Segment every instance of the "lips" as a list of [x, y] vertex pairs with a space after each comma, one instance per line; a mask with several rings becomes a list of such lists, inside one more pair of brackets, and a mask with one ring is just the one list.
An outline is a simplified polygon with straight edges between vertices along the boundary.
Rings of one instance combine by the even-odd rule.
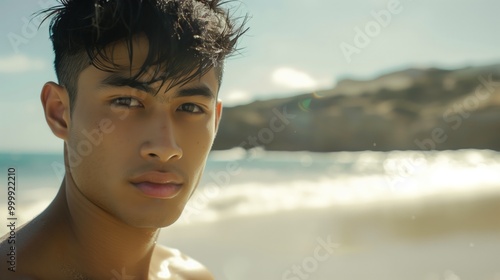
[[168, 199], [175, 197], [179, 193], [181, 189], [183, 184], [181, 178], [174, 173], [168, 172], [164, 172], [153, 171], [144, 173], [137, 177], [133, 178], [130, 182], [140, 191], [145, 195], [149, 197], [155, 198]]

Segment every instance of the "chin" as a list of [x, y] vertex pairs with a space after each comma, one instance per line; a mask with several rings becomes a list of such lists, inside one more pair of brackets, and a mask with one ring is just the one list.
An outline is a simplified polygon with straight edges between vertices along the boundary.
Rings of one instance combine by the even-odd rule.
[[127, 216], [120, 219], [125, 223], [133, 227], [140, 228], [157, 229], [170, 226], [178, 220], [182, 212], [183, 211], [170, 212], [167, 214], [161, 212], [153, 214], [142, 213], [142, 215], [125, 215]]

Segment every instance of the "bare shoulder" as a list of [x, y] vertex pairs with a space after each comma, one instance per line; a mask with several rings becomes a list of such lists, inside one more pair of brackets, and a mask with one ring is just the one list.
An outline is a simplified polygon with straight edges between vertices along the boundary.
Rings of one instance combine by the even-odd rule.
[[156, 245], [153, 257], [152, 264], [153, 271], [156, 272], [158, 278], [165, 279], [202, 280], [214, 280], [213, 276], [205, 266], [199, 262], [176, 249], [167, 247], [160, 245]]
[[14, 242], [10, 242], [9, 236], [8, 234], [0, 237], [0, 256], [6, 256], [4, 261], [0, 264], [0, 279], [5, 280], [36, 280], [39, 278], [32, 276], [30, 276], [18, 271], [17, 266], [16, 246]]
[[9, 243], [8, 237], [9, 236], [5, 235], [0, 238], [0, 255], [5, 257], [5, 262], [3, 259], [0, 265], [0, 279], [22, 279], [16, 273], [16, 257], [17, 259], [15, 248], [15, 244]]
[[24, 274], [17, 271], [16, 263], [17, 259], [15, 245], [12, 241], [9, 243], [8, 235], [0, 237], [0, 255], [5, 257], [5, 261], [2, 261], [0, 265], [0, 279], [5, 280], [37, 280], [37, 278], [30, 276]]

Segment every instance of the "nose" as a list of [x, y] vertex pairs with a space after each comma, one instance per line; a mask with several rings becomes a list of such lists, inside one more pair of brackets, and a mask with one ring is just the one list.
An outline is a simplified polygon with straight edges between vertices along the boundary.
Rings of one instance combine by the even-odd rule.
[[158, 126], [153, 127], [151, 126], [147, 130], [145, 135], [152, 135], [145, 139], [147, 140], [141, 145], [141, 156], [145, 159], [149, 160], [153, 160], [163, 162], [167, 162], [173, 160], [182, 158], [183, 153], [181, 147], [177, 143], [176, 139], [175, 130], [172, 125], [167, 124], [170, 122], [164, 121], [158, 130]]

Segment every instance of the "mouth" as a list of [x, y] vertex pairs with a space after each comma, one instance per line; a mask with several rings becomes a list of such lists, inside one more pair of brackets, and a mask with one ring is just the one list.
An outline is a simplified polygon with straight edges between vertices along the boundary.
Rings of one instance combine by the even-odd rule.
[[132, 185], [146, 196], [153, 198], [168, 199], [173, 198], [179, 194], [183, 184], [179, 176], [174, 173], [169, 173], [153, 171], [145, 173], [131, 180]]

